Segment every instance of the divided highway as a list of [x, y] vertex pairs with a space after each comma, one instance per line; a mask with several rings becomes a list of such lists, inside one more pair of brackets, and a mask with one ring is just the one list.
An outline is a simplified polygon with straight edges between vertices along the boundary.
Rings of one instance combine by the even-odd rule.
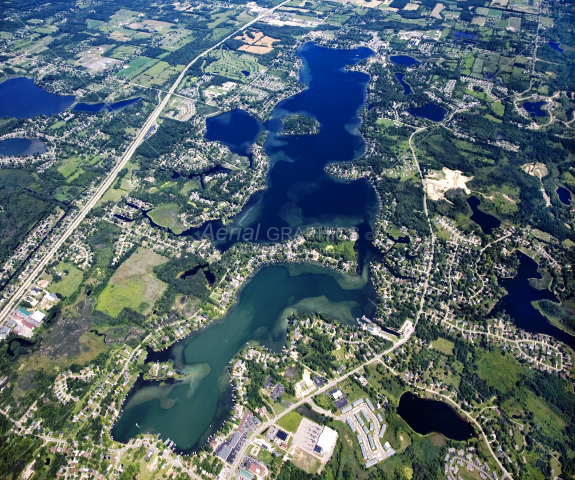
[[254, 23], [269, 15], [289, 1], [285, 1], [268, 10], [232, 33], [213, 46], [194, 58], [181, 73], [170, 89], [149, 117], [119, 161], [79, 213], [75, 219], [39, 262], [28, 276], [17, 289], [0, 313], [0, 323], [4, 321], [28, 290], [36, 278], [43, 270], [62, 245], [70, 236], [115, 180], [119, 172], [123, 169], [145, 137], [147, 132], [156, 124], [157, 119], [189, 69], [194, 63], [211, 51], [217, 48], [230, 38], [236, 35]]

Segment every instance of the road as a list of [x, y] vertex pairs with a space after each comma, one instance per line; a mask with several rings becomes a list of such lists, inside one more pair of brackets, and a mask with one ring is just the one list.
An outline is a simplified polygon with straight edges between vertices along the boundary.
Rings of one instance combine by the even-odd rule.
[[[261, 424], [248, 438], [238, 453], [228, 476], [229, 480], [234, 477], [234, 473], [238, 468], [245, 455], [247, 449], [255, 437], [267, 428], [275, 423], [281, 418], [305, 403], [309, 402], [311, 397], [307, 396], [293, 404], [284, 411], [275, 417]], [[314, 396], [334, 388], [336, 385], [350, 376], [363, 371], [363, 368], [375, 362], [379, 362], [381, 358], [390, 353], [401, 345], [408, 341], [413, 332], [410, 331], [390, 348], [382, 353], [376, 355], [370, 360], [341, 376], [328, 382], [322, 387], [313, 393]]]
[[27, 292], [35, 279], [42, 271], [59, 249], [70, 236], [113, 183], [119, 173], [129, 161], [138, 147], [143, 141], [146, 134], [156, 123], [158, 118], [190, 67], [197, 61], [221, 45], [226, 41], [251, 25], [272, 13], [290, 0], [285, 1], [268, 10], [232, 33], [213, 46], [194, 58], [181, 73], [168, 92], [148, 118], [122, 157], [90, 199], [67, 229], [54, 244], [28, 276], [17, 289], [0, 313], [0, 323], [4, 320]]

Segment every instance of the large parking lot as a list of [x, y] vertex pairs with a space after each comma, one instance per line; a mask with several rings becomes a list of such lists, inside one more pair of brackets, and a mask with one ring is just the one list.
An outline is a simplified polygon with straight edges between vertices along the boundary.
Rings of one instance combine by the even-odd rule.
[[304, 417], [301, 422], [296, 433], [293, 435], [293, 445], [298, 447], [307, 452], [313, 454], [319, 437], [323, 429], [323, 426], [316, 424]]

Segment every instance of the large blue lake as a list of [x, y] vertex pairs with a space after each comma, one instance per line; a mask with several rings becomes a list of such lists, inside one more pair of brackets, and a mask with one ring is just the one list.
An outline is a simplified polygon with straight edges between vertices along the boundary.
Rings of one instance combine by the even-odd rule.
[[20, 119], [34, 117], [42, 114], [48, 116], [62, 112], [71, 106], [75, 100], [75, 96], [62, 96], [50, 93], [35, 84], [33, 79], [23, 77], [6, 80], [0, 84], [0, 117], [11, 117]]
[[[173, 359], [178, 370], [189, 377], [181, 382], [164, 384], [139, 380], [126, 400], [124, 410], [113, 430], [114, 437], [123, 442], [143, 432], [158, 433], [173, 440], [181, 453], [197, 450], [227, 420], [232, 403], [232, 397], [227, 370], [228, 363], [246, 342], [255, 341], [279, 352], [285, 342], [286, 315], [289, 311], [314, 312], [320, 311], [341, 322], [352, 323], [361, 315], [374, 316], [376, 293], [365, 269], [360, 277], [350, 277], [310, 263], [263, 267], [243, 287], [237, 303], [224, 317], [201, 332], [176, 343], [163, 353], [151, 355], [149, 361]], [[259, 228], [261, 241], [266, 241], [266, 230], [276, 228], [296, 228], [302, 226], [358, 226], [364, 233], [370, 230], [379, 207], [374, 188], [366, 181], [345, 181], [326, 174], [323, 169], [328, 163], [353, 160], [363, 152], [364, 144], [358, 132], [360, 109], [365, 103], [368, 74], [343, 70], [345, 66], [356, 63], [372, 54], [370, 49], [345, 50], [325, 49], [307, 43], [298, 52], [303, 61], [302, 81], [308, 86], [306, 90], [280, 103], [272, 112], [272, 119], [264, 126], [270, 131], [264, 147], [272, 162], [266, 189], [253, 195], [242, 212], [226, 228]], [[237, 109], [207, 121], [207, 138], [223, 142], [235, 152], [244, 155], [264, 127], [248, 114]], [[321, 122], [318, 135], [281, 136], [281, 117], [295, 113], [305, 113]], [[234, 234], [231, 240], [222, 241], [218, 246], [225, 249], [236, 239]], [[188, 234], [202, 234], [204, 226]], [[208, 224], [220, 228], [221, 221]]]
[[[366, 180], [348, 181], [333, 177], [324, 171], [326, 165], [333, 162], [351, 161], [361, 155], [364, 149], [364, 142], [358, 132], [359, 110], [365, 103], [368, 74], [343, 70], [346, 65], [354, 64], [374, 53], [370, 49], [342, 50], [322, 48], [308, 42], [298, 52], [304, 64], [300, 77], [308, 88], [300, 93], [283, 101], [273, 110], [265, 128], [269, 131], [264, 148], [271, 161], [266, 189], [255, 193], [248, 201], [243, 210], [225, 226], [231, 232], [238, 228], [259, 230], [259, 241], [273, 240], [268, 237], [268, 232], [311, 226], [359, 227], [363, 232], [369, 230], [378, 210], [378, 199], [372, 186]], [[244, 155], [264, 127], [248, 114], [237, 109], [207, 120], [207, 139], [221, 141], [235, 153]], [[296, 113], [302, 113], [319, 120], [319, 134], [286, 137], [279, 134], [282, 128], [281, 118]], [[215, 231], [223, 226], [221, 222], [213, 222], [186, 233], [199, 237], [210, 227]], [[218, 248], [225, 249], [238, 240], [234, 234], [218, 243]]]
[[396, 56], [390, 56], [390, 60], [394, 63], [400, 65], [408, 67], [415, 65], [420, 64], [420, 62], [412, 57], [407, 55], [398, 55]]

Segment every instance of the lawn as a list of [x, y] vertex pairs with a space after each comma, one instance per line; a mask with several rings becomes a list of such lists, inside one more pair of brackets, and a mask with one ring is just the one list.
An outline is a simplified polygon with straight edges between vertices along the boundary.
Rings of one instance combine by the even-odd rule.
[[452, 355], [453, 353], [454, 343], [450, 341], [440, 337], [432, 343], [432, 348], [439, 351], [444, 354], [447, 355]]
[[168, 261], [168, 259], [145, 248], [140, 248], [118, 268], [98, 298], [95, 308], [113, 317], [117, 317], [124, 307], [145, 314], [149, 312], [157, 300], [168, 286], [153, 275], [153, 268]]
[[239, 54], [235, 52], [223, 51], [218, 51], [212, 55], [219, 59], [205, 68], [206, 73], [216, 73], [241, 82], [249, 82], [248, 78], [241, 72], [246, 71], [252, 74], [259, 72], [263, 67], [259, 64], [254, 56], [247, 54]]
[[286, 430], [292, 433], [296, 432], [300, 424], [303, 417], [299, 413], [292, 411], [281, 418], [277, 421], [277, 425]]
[[49, 291], [55, 294], [60, 293], [62, 296], [67, 297], [73, 294], [82, 283], [83, 275], [82, 271], [75, 267], [74, 265], [66, 263], [62, 263], [57, 266], [56, 270], [59, 272], [68, 271], [68, 274], [62, 276], [62, 280], [58, 282], [53, 282], [50, 284]]

